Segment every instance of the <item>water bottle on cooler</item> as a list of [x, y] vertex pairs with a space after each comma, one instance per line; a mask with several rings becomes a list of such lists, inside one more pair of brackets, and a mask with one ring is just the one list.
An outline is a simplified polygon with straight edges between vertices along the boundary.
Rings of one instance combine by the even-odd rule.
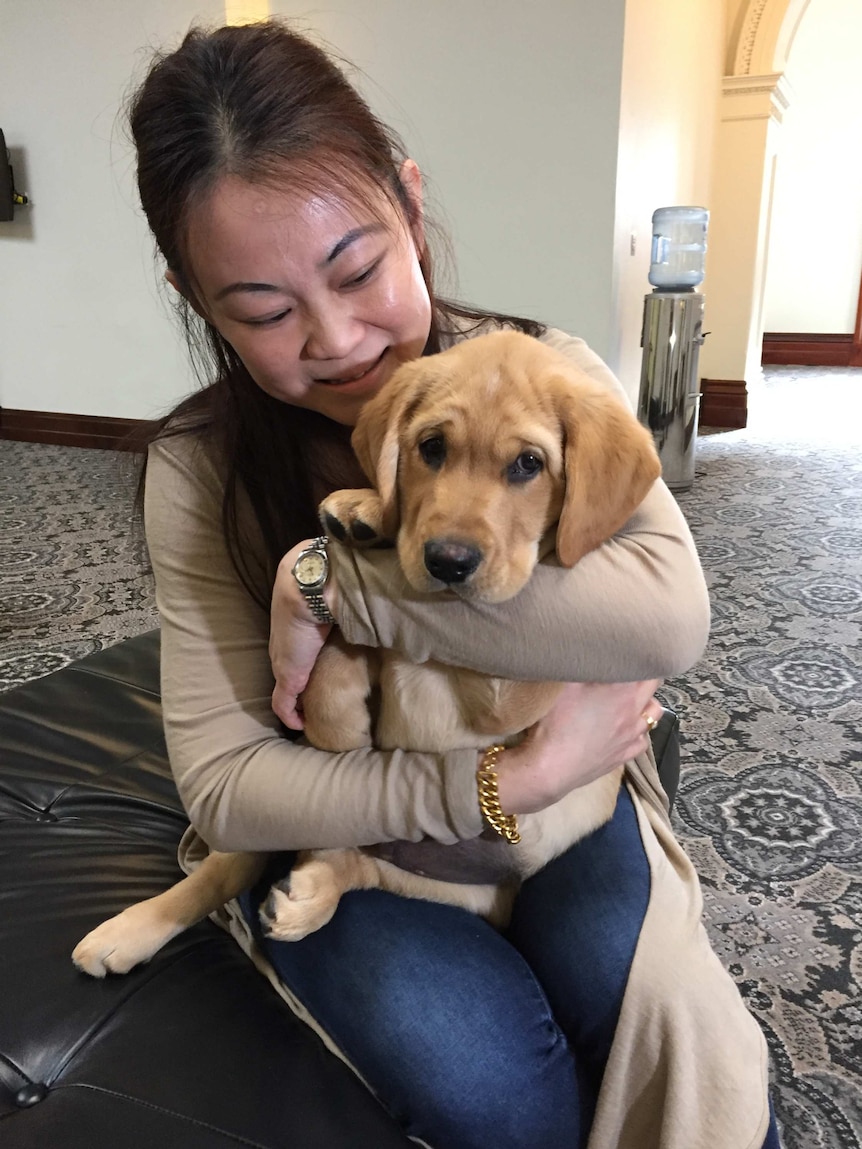
[[652, 236], [651, 263], [648, 276], [649, 281], [658, 291], [667, 292], [690, 291], [703, 281], [707, 245], [706, 240], [709, 212], [705, 208], [693, 206], [676, 206], [656, 209], [652, 217]]

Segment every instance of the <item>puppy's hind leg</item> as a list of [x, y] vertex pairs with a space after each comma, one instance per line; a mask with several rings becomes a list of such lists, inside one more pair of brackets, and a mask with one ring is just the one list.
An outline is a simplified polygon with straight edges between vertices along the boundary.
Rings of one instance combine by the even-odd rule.
[[342, 894], [350, 890], [379, 888], [402, 896], [457, 906], [482, 917], [499, 930], [508, 924], [517, 888], [516, 882], [475, 885], [448, 882], [427, 878], [402, 869], [387, 861], [368, 855], [356, 848], [311, 851], [301, 854], [291, 873], [273, 886], [260, 912], [265, 934], [275, 940], [298, 941], [328, 923], [336, 911]]
[[108, 973], [126, 973], [136, 965], [149, 960], [171, 939], [215, 911], [254, 883], [262, 872], [265, 856], [257, 854], [213, 852], [209, 855], [193, 873], [163, 893], [127, 908], [86, 935], [73, 951], [72, 960], [78, 968], [94, 977], [103, 977]]
[[348, 848], [309, 851], [301, 854], [289, 875], [273, 886], [261, 910], [261, 919], [267, 936], [280, 941], [297, 941], [325, 925], [334, 915], [342, 894], [350, 890], [374, 888], [380, 883], [380, 872], [376, 861], [356, 849]]
[[449, 882], [418, 875], [404, 870], [385, 860], [378, 858], [380, 888], [403, 896], [455, 906], [480, 916], [497, 929], [503, 929], [508, 925], [518, 887], [516, 881], [508, 881], [495, 884], [474, 884]]

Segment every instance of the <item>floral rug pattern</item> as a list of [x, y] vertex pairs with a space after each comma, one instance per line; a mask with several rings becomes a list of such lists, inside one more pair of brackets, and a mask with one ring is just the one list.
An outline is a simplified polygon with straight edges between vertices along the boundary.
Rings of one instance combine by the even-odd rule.
[[134, 516], [135, 458], [116, 452], [0, 440], [0, 691], [59, 669], [77, 659], [158, 625], [153, 586], [141, 529]]
[[690, 673], [664, 685], [662, 698], [680, 711], [684, 741], [683, 773], [673, 821], [702, 878], [709, 936], [765, 1032], [770, 1051], [774, 1101], [785, 1149], [859, 1149], [862, 1138], [862, 641], [862, 370], [771, 368], [765, 385], [751, 397], [749, 429], [702, 436], [697, 443], [695, 484], [677, 498], [692, 528], [710, 585], [714, 621], [706, 655]]

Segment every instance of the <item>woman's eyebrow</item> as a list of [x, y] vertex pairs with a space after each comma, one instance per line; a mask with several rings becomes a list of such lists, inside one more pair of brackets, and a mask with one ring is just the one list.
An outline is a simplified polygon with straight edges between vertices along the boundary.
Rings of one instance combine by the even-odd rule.
[[[374, 234], [384, 230], [384, 224], [369, 224], [349, 231], [338, 241], [318, 266], [322, 268], [328, 266], [353, 243], [367, 235]], [[244, 282], [240, 281], [229, 285], [218, 291], [214, 297], [214, 302], [218, 302], [230, 294], [239, 293], [257, 293], [276, 292], [280, 290], [276, 285], [258, 282]]]
[[221, 300], [231, 294], [245, 292], [251, 293], [264, 292], [275, 292], [279, 290], [275, 285], [263, 283], [251, 282], [236, 282], [225, 287], [217, 292], [213, 298], [216, 302]]
[[322, 267], [332, 263], [343, 251], [355, 241], [367, 235], [376, 233], [383, 230], [383, 224], [370, 224], [365, 226], [356, 228], [349, 231], [337, 242], [329, 253], [319, 266]]

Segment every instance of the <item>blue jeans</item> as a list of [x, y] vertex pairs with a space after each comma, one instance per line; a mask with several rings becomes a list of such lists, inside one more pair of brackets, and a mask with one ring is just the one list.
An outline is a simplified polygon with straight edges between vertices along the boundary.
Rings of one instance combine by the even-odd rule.
[[[623, 789], [613, 820], [524, 883], [504, 937], [475, 916], [456, 908], [398, 897], [378, 890], [348, 892], [330, 924], [298, 943], [271, 942], [261, 936], [257, 910], [272, 881], [289, 870], [293, 855], [278, 855], [257, 887], [241, 898], [243, 910], [268, 958], [285, 983], [353, 1063], [403, 1129], [438, 1149], [569, 1149], [585, 1145], [650, 890], [650, 875], [631, 799]], [[777, 1149], [777, 1138], [765, 1149]]]

